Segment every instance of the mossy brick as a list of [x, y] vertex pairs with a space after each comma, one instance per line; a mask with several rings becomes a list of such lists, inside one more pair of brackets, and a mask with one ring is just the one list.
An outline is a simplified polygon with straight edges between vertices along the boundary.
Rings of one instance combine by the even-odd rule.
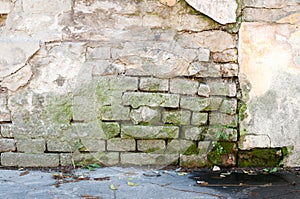
[[177, 94], [156, 93], [150, 93], [132, 92], [125, 92], [123, 96], [123, 105], [129, 105], [134, 108], [137, 108], [141, 106], [160, 107], [178, 108], [179, 106], [179, 95]]
[[199, 82], [195, 80], [180, 78], [175, 78], [170, 80], [170, 92], [173, 93], [184, 94], [188, 94], [192, 95], [197, 93], [199, 84]]
[[14, 139], [0, 138], [0, 153], [2, 152], [6, 152], [15, 151], [16, 149], [16, 144]]
[[120, 127], [119, 123], [115, 122], [101, 122], [100, 124], [105, 135], [105, 138], [108, 139], [113, 138], [119, 136], [120, 132]]
[[201, 111], [208, 107], [210, 103], [210, 102], [209, 98], [205, 98], [189, 96], [181, 96], [180, 103], [180, 108], [186, 109], [194, 111]]
[[256, 148], [251, 150], [245, 151], [239, 151], [238, 154], [238, 166], [241, 167], [278, 167], [282, 158], [282, 154], [281, 149], [277, 148]]
[[150, 78], [144, 77], [146, 78], [141, 78], [140, 81], [139, 85], [139, 89], [143, 91], [168, 91], [169, 87], [169, 80], [165, 79], [154, 78]]
[[191, 140], [198, 140], [196, 141], [202, 140], [204, 136], [206, 133], [207, 127], [191, 126], [183, 126], [182, 129], [182, 136], [184, 139]]
[[205, 97], [209, 97], [210, 93], [210, 90], [208, 85], [203, 83], [200, 83], [198, 89], [197, 94], [200, 96]]
[[118, 91], [116, 90], [125, 91], [134, 91], [138, 90], [138, 77], [119, 76], [118, 76], [111, 76], [107, 78], [110, 78], [109, 85], [109, 89], [113, 91]]
[[211, 97], [209, 98], [210, 102], [209, 106], [204, 109], [204, 111], [218, 111], [223, 101], [223, 98], [219, 97]]
[[208, 80], [207, 83], [209, 85], [210, 91], [210, 95], [217, 95], [233, 97], [236, 96], [237, 89], [236, 88], [236, 83], [231, 80], [219, 79], [210, 79], [212, 80]]
[[33, 153], [44, 153], [46, 149], [45, 139], [24, 139], [22, 140], [17, 140], [16, 144], [18, 152]]
[[121, 164], [121, 165], [126, 166], [132, 165], [137, 166], [159, 165], [169, 165], [173, 163], [175, 164], [178, 163], [179, 154], [164, 154], [144, 153], [134, 153], [126, 152], [120, 154]]
[[179, 134], [179, 127], [173, 126], [140, 126], [142, 125], [136, 126], [132, 126], [122, 125], [121, 128], [121, 137], [123, 138], [127, 138], [146, 139], [169, 139], [178, 138]]
[[76, 143], [80, 141], [78, 140], [71, 140], [65, 141], [57, 139], [50, 139], [52, 140], [47, 140], [47, 151], [52, 152], [72, 152], [76, 150]]
[[175, 110], [173, 111], [163, 111], [162, 116], [162, 121], [166, 124], [182, 125], [186, 125], [190, 124], [191, 113], [190, 111], [180, 110]]
[[159, 109], [157, 108], [153, 108], [145, 106], [143, 106], [136, 109], [132, 109], [130, 113], [130, 117], [132, 122], [135, 124], [157, 124], [161, 123], [160, 121], [161, 117], [161, 113]]
[[6, 153], [1, 153], [1, 165], [4, 166], [26, 167], [55, 167], [59, 166], [59, 154], [53, 154], [55, 153], [49, 154], [42, 153], [36, 154], [20, 153], [4, 152]]
[[107, 140], [107, 150], [110, 151], [135, 151], [136, 149], [136, 143], [134, 139], [115, 138], [114, 138]]
[[233, 98], [228, 98], [230, 99], [224, 99], [220, 107], [219, 111], [223, 113], [225, 113], [231, 115], [236, 114], [237, 112], [237, 99]]
[[155, 153], [157, 151], [161, 151], [165, 150], [166, 145], [165, 140], [137, 140], [137, 150], [140, 151], [148, 153]]
[[228, 127], [237, 127], [237, 115], [231, 115], [220, 113], [213, 113], [213, 112], [209, 114], [209, 121], [210, 125], [222, 125]]
[[80, 140], [82, 145], [85, 147], [86, 151], [93, 152], [105, 151], [106, 149], [106, 144], [105, 140], [93, 139], [88, 139], [84, 138]]
[[166, 149], [165, 154], [193, 154], [197, 153], [197, 147], [195, 143], [195, 142], [189, 140], [179, 139], [171, 139], [167, 144], [167, 145]]
[[204, 134], [204, 140], [215, 141], [237, 141], [238, 134], [236, 129], [223, 127], [224, 126], [210, 126], [208, 129], [206, 134]]
[[208, 113], [194, 112], [192, 114], [191, 124], [194, 125], [206, 125], [208, 122]]
[[68, 153], [61, 153], [60, 156], [60, 165], [63, 166], [69, 166], [73, 164], [73, 162], [77, 165], [87, 166], [87, 165], [95, 163], [96, 164], [98, 164], [106, 166], [114, 166], [119, 164], [119, 152], [96, 152], [94, 153], [78, 153], [74, 154]]
[[213, 145], [213, 147], [209, 153], [208, 153], [207, 157], [210, 164], [210, 165], [227, 166], [235, 166], [236, 164], [236, 159], [235, 159], [237, 151], [238, 150], [236, 144], [231, 142], [214, 142]]
[[100, 108], [100, 115], [102, 120], [105, 121], [117, 121], [115, 120], [121, 121], [130, 120], [129, 113], [130, 113], [130, 109], [129, 107], [125, 107], [120, 105], [116, 105], [112, 106], [104, 106]]
[[207, 167], [209, 165], [208, 162], [206, 155], [197, 155], [193, 154], [195, 155], [181, 155], [180, 158], [180, 166], [187, 168], [196, 168]]

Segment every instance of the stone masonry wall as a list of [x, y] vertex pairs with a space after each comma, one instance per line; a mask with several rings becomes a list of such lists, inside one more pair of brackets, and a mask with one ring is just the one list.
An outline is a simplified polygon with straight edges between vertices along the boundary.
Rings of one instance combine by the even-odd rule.
[[[278, 144], [264, 145], [260, 134], [274, 140], [277, 135], [272, 131], [266, 133], [262, 128], [258, 132], [250, 130], [252, 123], [248, 120], [251, 114], [253, 102], [246, 97], [256, 90], [255, 85], [257, 81], [245, 68], [257, 64], [260, 60], [250, 60], [261, 54], [251, 40], [259, 41], [256, 35], [260, 36], [269, 31], [264, 41], [268, 40], [274, 28], [282, 27], [281, 38], [291, 40], [290, 45], [280, 43], [287, 51], [286, 56], [295, 56], [295, 83], [299, 82], [298, 46], [299, 38], [295, 32], [299, 24], [299, 1], [263, 1], [247, 0], [241, 1], [231, 0], [225, 1], [217, 0], [204, 2], [189, 0], [54, 0], [50, 1], [36, 0], [2, 0], [0, 6], [0, 149], [1, 166], [43, 167], [65, 166], [75, 164], [87, 164], [96, 162], [105, 165], [161, 165], [178, 164], [183, 166], [198, 167], [214, 165], [233, 166], [246, 165], [245, 161], [256, 158], [254, 150], [266, 149], [273, 161], [263, 160], [268, 165], [278, 165], [288, 148], [291, 155], [284, 158], [285, 165], [300, 165], [300, 158], [293, 163], [290, 161], [298, 145], [294, 142], [278, 142]], [[287, 106], [295, 117], [298, 113], [297, 108], [299, 101]], [[280, 136], [293, 137], [293, 133], [287, 131]], [[263, 50], [275, 43], [270, 41]], [[273, 68], [268, 68], [261, 71], [266, 73]], [[295, 93], [295, 97], [299, 99], [299, 94]]]

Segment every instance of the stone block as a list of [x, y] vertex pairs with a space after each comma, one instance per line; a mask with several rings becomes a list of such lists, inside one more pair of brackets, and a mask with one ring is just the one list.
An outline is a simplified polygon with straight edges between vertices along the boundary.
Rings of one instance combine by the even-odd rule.
[[127, 138], [146, 139], [169, 139], [178, 138], [179, 134], [179, 127], [173, 126], [130, 126], [122, 125], [121, 128], [121, 137], [123, 138]]
[[25, 167], [55, 167], [59, 166], [59, 154], [37, 154], [17, 153], [7, 152], [1, 154], [1, 165], [6, 166]]
[[168, 141], [166, 149], [165, 154], [177, 154], [196, 153], [197, 151], [197, 147], [195, 143], [193, 141], [180, 139], [173, 139], [173, 140]]
[[106, 149], [106, 145], [105, 140], [91, 139], [84, 138], [80, 140], [83, 146], [85, 147], [86, 151], [92, 152], [96, 152], [105, 151]]
[[221, 71], [222, 77], [236, 77], [238, 76], [239, 68], [238, 64], [235, 64], [230, 63], [226, 64], [222, 64], [221, 67]]
[[146, 78], [141, 78], [140, 81], [139, 85], [139, 89], [143, 91], [168, 91], [169, 87], [169, 81], [166, 79], [152, 78], [148, 78], [144, 77]]
[[71, 140], [66, 141], [60, 140], [47, 140], [47, 151], [52, 152], [72, 152], [76, 150], [76, 143], [79, 143], [79, 140], [75, 140], [69, 141]]
[[170, 92], [173, 93], [184, 94], [188, 94], [193, 95], [191, 94], [196, 94], [198, 90], [199, 82], [198, 82], [194, 80], [179, 78], [175, 78], [170, 80]]
[[38, 153], [44, 153], [46, 149], [45, 140], [43, 139], [26, 139], [20, 140], [22, 139], [18, 140], [17, 140], [16, 144], [18, 152], [33, 153], [31, 154]]
[[12, 124], [0, 124], [1, 131], [0, 135], [3, 137], [7, 138], [11, 138], [15, 137], [15, 126]]
[[89, 47], [87, 49], [87, 54], [86, 56], [88, 60], [93, 60], [98, 59], [102, 60], [103, 59], [110, 59], [111, 57], [110, 47], [106, 47], [108, 46], [104, 47], [97, 47], [93, 48]]
[[96, 120], [93, 121], [84, 123], [72, 123], [71, 129], [64, 131], [63, 134], [64, 139], [68, 140], [70, 139], [89, 138], [106, 139], [107, 133], [106, 135], [103, 129], [102, 123]]
[[244, 150], [249, 150], [253, 148], [270, 148], [271, 146], [271, 142], [272, 142], [269, 136], [267, 135], [242, 135], [239, 142], [239, 149]]
[[209, 61], [210, 53], [210, 51], [209, 50], [204, 48], [200, 48], [198, 54], [198, 61], [206, 61], [204, 62]]
[[153, 165], [167, 165], [178, 162], [179, 155], [177, 154], [162, 154], [144, 153], [121, 153], [121, 157], [120, 155], [121, 160], [121, 164], [125, 166], [128, 165], [142, 166]]
[[219, 110], [221, 113], [225, 113], [231, 115], [233, 115], [237, 113], [237, 99], [233, 98], [228, 98], [230, 99], [224, 99], [221, 105]]
[[135, 151], [136, 149], [136, 143], [134, 139], [128, 139], [118, 138], [115, 138], [107, 140], [107, 150], [110, 151]]
[[194, 112], [192, 114], [191, 124], [194, 125], [206, 125], [208, 122], [208, 113], [204, 113]]
[[160, 110], [144, 106], [143, 106], [136, 109], [132, 109], [130, 113], [130, 116], [131, 120], [134, 124], [138, 124], [142, 123], [143, 124], [160, 124], [161, 115]]
[[236, 86], [235, 82], [234, 82], [230, 80], [218, 79], [220, 80], [213, 79], [215, 80], [208, 80], [207, 83], [209, 85], [210, 89], [210, 95], [220, 95], [232, 97], [236, 96]]
[[215, 127], [211, 127], [211, 125], [207, 131], [207, 133], [203, 135], [204, 140], [209, 141], [237, 141], [238, 134], [236, 129], [231, 128]]
[[184, 139], [191, 140], [196, 140], [198, 141], [203, 139], [207, 129], [206, 127], [189, 126], [184, 126], [182, 130], [182, 136]]
[[229, 115], [221, 113], [210, 113], [209, 116], [209, 121], [210, 125], [221, 125], [229, 127], [237, 127], [237, 115]]
[[6, 94], [2, 94], [0, 90], [0, 122], [11, 121], [11, 113], [8, 109], [7, 106], [7, 98]]
[[165, 150], [166, 145], [165, 140], [137, 140], [137, 150], [140, 151], [148, 153], [155, 153], [159, 151], [160, 152], [164, 150]]
[[129, 113], [130, 112], [130, 108], [128, 107], [124, 107], [120, 105], [115, 105], [111, 106], [104, 106], [100, 108], [100, 112], [101, 118], [103, 121], [114, 121], [118, 120], [119, 121], [130, 120]]
[[119, 136], [120, 132], [120, 125], [118, 123], [114, 122], [103, 122], [102, 121], [101, 126], [105, 135], [105, 138], [108, 139], [113, 138], [117, 136]]
[[200, 83], [199, 87], [198, 88], [198, 92], [197, 92], [199, 96], [208, 97], [209, 97], [210, 93], [210, 90], [208, 85], [206, 84]]
[[94, 163], [100, 164], [106, 166], [114, 166], [119, 164], [119, 153], [117, 152], [98, 152], [96, 153], [79, 153], [73, 154], [61, 153], [60, 156], [60, 162], [61, 166], [68, 166], [73, 164], [73, 160], [75, 164], [77, 164], [86, 165]]
[[123, 104], [132, 106], [133, 108], [137, 108], [141, 106], [160, 107], [178, 108], [179, 106], [179, 95], [175, 94], [154, 93], [139, 93], [135, 92], [129, 93], [131, 92], [125, 92], [123, 96]]
[[223, 98], [219, 97], [211, 97], [209, 98], [210, 102], [210, 103], [208, 107], [203, 110], [205, 111], [218, 111], [223, 101]]
[[212, 60], [215, 62], [220, 63], [233, 62], [237, 62], [238, 60], [238, 53], [236, 48], [232, 49], [227, 49], [221, 52], [216, 52], [212, 53]]
[[210, 100], [207, 98], [196, 97], [188, 96], [181, 96], [180, 104], [180, 108], [186, 109], [194, 111], [201, 111], [208, 107], [210, 103]]
[[6, 152], [15, 151], [16, 149], [16, 147], [15, 140], [13, 139], [0, 138], [0, 152]]
[[182, 110], [178, 111], [164, 111], [162, 117], [162, 121], [166, 124], [182, 125], [186, 125], [190, 124], [191, 112], [189, 111]]
[[192, 154], [194, 155], [181, 155], [180, 158], [180, 166], [187, 168], [198, 168], [210, 166], [209, 165], [206, 155], [196, 155]]

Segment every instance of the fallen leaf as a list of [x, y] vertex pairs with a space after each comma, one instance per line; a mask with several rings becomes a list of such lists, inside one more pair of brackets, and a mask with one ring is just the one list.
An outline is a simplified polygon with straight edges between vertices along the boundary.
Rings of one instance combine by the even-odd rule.
[[138, 186], [138, 184], [136, 184], [130, 181], [129, 181], [126, 183], [130, 186]]
[[19, 176], [23, 176], [29, 174], [31, 172], [27, 171], [23, 171], [25, 172], [21, 172], [19, 175]]
[[106, 176], [108, 177], [95, 177], [94, 180], [99, 181], [106, 181], [110, 180], [110, 177]]
[[226, 176], [221, 174], [220, 176], [221, 178], [225, 178]]
[[189, 173], [183, 172], [181, 172], [176, 175], [180, 176], [184, 176], [188, 174]]
[[198, 184], [205, 186], [208, 185], [208, 182], [204, 181], [197, 181], [197, 185]]
[[98, 196], [93, 196], [86, 194], [80, 196], [86, 199], [100, 199], [100, 197]]
[[118, 185], [117, 187], [113, 184], [111, 184], [110, 187], [111, 190], [118, 190]]
[[214, 166], [212, 170], [215, 171], [220, 171], [221, 170], [220, 167], [216, 166]]

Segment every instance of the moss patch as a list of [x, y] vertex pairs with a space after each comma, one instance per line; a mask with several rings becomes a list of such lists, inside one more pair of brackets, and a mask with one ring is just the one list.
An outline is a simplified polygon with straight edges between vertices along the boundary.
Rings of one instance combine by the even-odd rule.
[[208, 162], [212, 165], [217, 165], [221, 166], [225, 164], [227, 160], [225, 159], [227, 158], [229, 154], [234, 157], [236, 156], [237, 150], [236, 144], [231, 142], [215, 142], [211, 151], [207, 154]]

